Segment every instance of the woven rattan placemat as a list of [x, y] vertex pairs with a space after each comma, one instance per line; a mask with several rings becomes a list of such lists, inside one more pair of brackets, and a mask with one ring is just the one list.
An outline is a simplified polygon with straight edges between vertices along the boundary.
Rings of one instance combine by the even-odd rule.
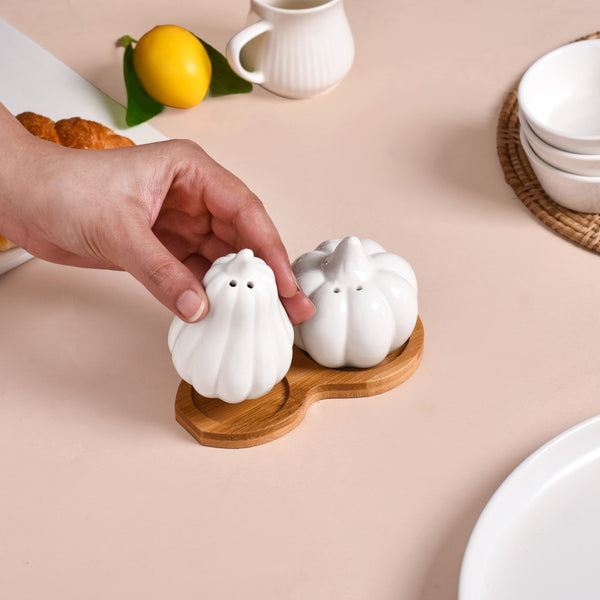
[[[497, 127], [497, 150], [507, 183], [512, 187], [521, 201], [543, 223], [563, 236], [576, 243], [595, 252], [600, 253], [600, 214], [580, 213], [562, 207], [549, 198], [539, 183], [528, 161], [520, 142], [520, 126], [518, 116], [518, 82], [508, 95], [501, 110]], [[600, 38], [600, 31], [577, 40]]]

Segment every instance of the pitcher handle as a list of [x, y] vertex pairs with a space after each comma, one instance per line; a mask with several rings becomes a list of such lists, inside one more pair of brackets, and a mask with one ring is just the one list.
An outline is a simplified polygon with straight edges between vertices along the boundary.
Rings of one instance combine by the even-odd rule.
[[265, 78], [261, 71], [248, 71], [241, 65], [240, 54], [243, 48], [248, 42], [271, 29], [272, 25], [267, 21], [261, 20], [245, 28], [233, 36], [227, 44], [226, 55], [229, 63], [231, 67], [239, 76], [248, 81], [259, 85], [263, 83]]

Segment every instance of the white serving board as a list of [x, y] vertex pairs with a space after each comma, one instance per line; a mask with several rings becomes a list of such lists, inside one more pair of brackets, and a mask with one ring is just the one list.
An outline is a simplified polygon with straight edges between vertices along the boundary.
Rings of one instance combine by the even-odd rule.
[[0, 275], [19, 266], [34, 257], [33, 256], [21, 248], [12, 248], [12, 249], [0, 252]]
[[[137, 144], [166, 140], [165, 136], [146, 123], [130, 128], [125, 127], [125, 108], [105, 94], [43, 48], [4, 21], [0, 19], [0, 100], [14, 115], [26, 111], [33, 111], [56, 120], [77, 116], [102, 123], [119, 133], [127, 136]], [[14, 249], [0, 254], [0, 274], [18, 266], [32, 257], [21, 249]]]
[[550, 441], [523, 462], [501, 485], [483, 511], [473, 531], [466, 550], [460, 575], [459, 600], [597, 600], [600, 596], [599, 556], [600, 552], [600, 415], [572, 428]]
[[50, 53], [4, 21], [0, 19], [0, 101], [14, 114], [29, 110], [43, 114], [55, 120], [77, 116], [87, 119], [98, 121], [131, 139], [138, 144], [162, 140], [166, 137], [145, 123], [129, 129], [125, 127], [125, 108], [113, 100]]

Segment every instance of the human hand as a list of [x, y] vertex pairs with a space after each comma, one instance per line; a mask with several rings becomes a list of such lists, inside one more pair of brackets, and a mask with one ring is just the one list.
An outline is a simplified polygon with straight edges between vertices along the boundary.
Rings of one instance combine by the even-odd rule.
[[0, 220], [5, 235], [35, 255], [50, 261], [79, 266], [128, 270], [163, 304], [185, 320], [194, 321], [203, 317], [208, 309], [208, 302], [201, 280], [213, 261], [220, 256], [249, 247], [273, 269], [280, 295], [292, 322], [298, 323], [311, 317], [315, 308], [298, 288], [282, 240], [259, 199], [239, 180], [213, 160], [198, 145], [188, 141], [172, 141], [108, 150], [76, 150], [60, 147], [30, 135], [13, 119], [18, 129], [11, 124], [5, 131], [14, 143], [0, 167]]

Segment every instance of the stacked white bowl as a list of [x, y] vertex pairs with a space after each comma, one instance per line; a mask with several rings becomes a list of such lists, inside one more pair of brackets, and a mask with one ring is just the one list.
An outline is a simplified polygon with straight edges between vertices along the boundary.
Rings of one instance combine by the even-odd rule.
[[561, 205], [574, 211], [590, 213], [600, 213], [600, 39], [592, 39], [567, 44], [543, 56], [530, 66], [521, 79], [518, 90], [518, 96], [521, 143], [533, 170], [548, 196]]

